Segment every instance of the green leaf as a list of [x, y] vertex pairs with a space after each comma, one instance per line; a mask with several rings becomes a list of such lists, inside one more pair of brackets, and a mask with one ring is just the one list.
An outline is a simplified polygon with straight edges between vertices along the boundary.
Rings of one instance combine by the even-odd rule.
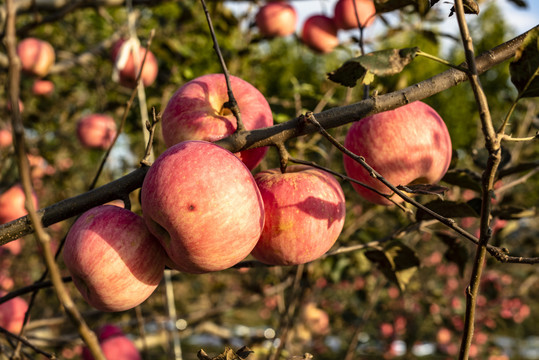
[[422, 14], [429, 10], [431, 6], [428, 0], [374, 0], [376, 11], [378, 14], [392, 11], [404, 8], [408, 6], [412, 6]]
[[365, 252], [365, 256], [372, 262], [376, 264], [388, 280], [396, 284], [402, 292], [404, 291], [411, 278], [415, 273], [420, 263], [419, 259], [413, 250], [399, 241], [393, 241], [385, 246], [382, 250], [370, 250]]
[[[466, 203], [463, 203], [452, 201], [434, 200], [424, 205], [431, 210], [445, 217], [453, 218], [470, 217], [479, 217], [479, 215], [471, 206]], [[416, 218], [418, 221], [425, 220], [434, 219], [431, 215], [424, 211], [419, 208], [416, 214]]]
[[526, 8], [528, 7], [527, 3], [523, 0], [509, 0], [507, 1], [511, 2], [517, 6], [522, 8]]
[[529, 32], [519, 49], [516, 52], [514, 60], [511, 62], [509, 67], [511, 76], [511, 80], [519, 92], [519, 97], [535, 97], [539, 96], [539, 78], [536, 74], [539, 68], [539, 28], [535, 28]]
[[449, 188], [440, 185], [434, 184], [413, 184], [405, 186], [401, 185], [397, 186], [398, 189], [409, 193], [427, 195], [436, 195], [442, 197]]
[[[479, 7], [476, 1], [472, 0], [463, 0], [464, 13], [467, 14], [473, 14], [478, 15], [480, 11]], [[454, 5], [450, 10], [450, 12], [449, 16], [452, 16], [456, 11]]]
[[455, 169], [447, 172], [441, 181], [449, 184], [458, 186], [462, 188], [469, 189], [473, 190], [477, 192], [481, 192], [481, 179], [480, 175], [473, 172], [467, 169]]
[[356, 86], [357, 82], [366, 83], [365, 79], [369, 74], [380, 76], [387, 76], [396, 74], [402, 71], [404, 67], [410, 63], [416, 56], [419, 50], [418, 46], [413, 48], [395, 49], [388, 49], [369, 53], [352, 59], [347, 61], [339, 68], [328, 74], [328, 78], [332, 81], [348, 87], [352, 87]]
[[513, 220], [530, 217], [535, 217], [537, 213], [535, 207], [527, 209], [522, 207], [516, 206], [509, 205], [498, 208], [500, 209], [492, 209], [492, 215], [500, 219], [507, 220]]

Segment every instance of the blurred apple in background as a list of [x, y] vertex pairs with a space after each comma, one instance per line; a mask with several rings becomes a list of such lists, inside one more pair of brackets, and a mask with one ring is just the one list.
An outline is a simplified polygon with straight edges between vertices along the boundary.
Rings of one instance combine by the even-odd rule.
[[113, 118], [104, 114], [91, 114], [81, 117], [77, 124], [77, 136], [82, 146], [88, 148], [105, 150], [110, 147], [117, 133], [116, 124]]
[[189, 273], [201, 273], [226, 269], [234, 265], [247, 257], [256, 244], [261, 234], [264, 221], [264, 208], [259, 190], [249, 169], [232, 153], [214, 144], [204, 141], [185, 141], [172, 146], [159, 156], [149, 170], [144, 180], [141, 191], [141, 204], [144, 218], [149, 229], [158, 238], [171, 260], [170, 267]]
[[17, 54], [19, 57], [21, 64], [22, 70], [28, 73], [42, 77], [48, 74], [50, 68], [54, 65], [55, 59], [55, 51], [51, 44], [45, 41], [35, 38], [26, 38], [18, 43], [17, 48]]
[[[344, 145], [349, 150], [359, 156], [363, 156], [368, 164], [378, 172], [388, 181], [395, 186], [419, 183], [436, 184], [445, 174], [448, 169], [452, 155], [452, 147], [449, 132], [444, 122], [434, 109], [422, 102], [417, 101], [395, 109], [370, 116], [353, 123], [346, 136]], [[369, 172], [347, 155], [344, 155], [344, 165], [347, 175], [386, 194], [390, 193], [389, 189], [379, 181], [370, 176]], [[365, 199], [376, 204], [390, 205], [391, 201], [358, 184], [352, 183], [353, 188]], [[394, 196], [395, 201], [401, 201], [400, 197]]]
[[[102, 350], [105, 357], [110, 360], [142, 360], [141, 356], [134, 344], [123, 332], [120, 328], [114, 325], [106, 325], [97, 331], [98, 339]], [[82, 356], [83, 360], [94, 360], [88, 348], [84, 346]]]
[[[228, 100], [228, 94], [224, 74], [209, 74], [197, 78], [186, 83], [175, 92], [169, 101], [162, 115], [162, 132], [165, 143], [168, 147], [180, 142], [188, 140], [202, 140], [214, 142], [232, 134], [237, 128], [236, 119], [230, 110], [223, 106]], [[232, 75], [230, 80], [233, 93], [239, 107], [242, 120], [246, 130], [252, 130], [273, 125], [273, 118], [271, 108], [262, 94], [251, 84]], [[249, 169], [253, 169], [261, 162], [267, 151], [267, 146], [243, 151], [236, 154], [246, 165]]]
[[[118, 72], [119, 80], [120, 84], [130, 88], [134, 88], [136, 84], [136, 79], [146, 53], [146, 49], [142, 46], [139, 45], [138, 49], [138, 64], [135, 68], [135, 61], [134, 54], [135, 42], [127, 40], [121, 39], [116, 42], [112, 48], [111, 57], [114, 64]], [[144, 63], [144, 66], [141, 76], [141, 80], [144, 86], [147, 87], [153, 84], [157, 77], [158, 71], [158, 62], [154, 54], [149, 50]]]
[[[28, 309], [28, 305], [26, 301], [21, 297], [16, 297], [1, 304], [0, 305], [0, 326], [14, 334], [19, 334], [22, 328], [24, 320], [25, 315]], [[4, 296], [6, 293], [0, 290], [0, 297]]]
[[256, 15], [255, 20], [257, 26], [261, 34], [266, 37], [284, 37], [292, 34], [296, 31], [297, 15], [295, 8], [290, 4], [285, 1], [272, 1], [260, 7]]
[[[24, 111], [24, 103], [19, 98], [18, 103], [19, 109], [19, 113], [21, 113], [21, 115]], [[12, 108], [11, 103], [8, 98], [7, 106], [6, 104], [6, 106], [8, 111], [11, 112]]]
[[32, 92], [34, 95], [41, 96], [49, 96], [54, 92], [55, 86], [53, 82], [48, 80], [46, 80], [36, 79], [33, 84], [32, 87]]
[[374, 22], [376, 11], [373, 0], [339, 0], [335, 5], [334, 12], [334, 21], [337, 28], [346, 30], [359, 28], [354, 5], [354, 1], [356, 5], [360, 24], [364, 27], [368, 27]]
[[11, 130], [6, 128], [2, 128], [1, 130], [0, 128], [0, 149], [4, 149], [9, 147], [12, 145], [13, 141], [12, 131]]
[[337, 27], [332, 19], [324, 15], [313, 15], [305, 20], [301, 36], [303, 43], [313, 50], [320, 53], [329, 53], [339, 44], [339, 40], [337, 36]]
[[316, 335], [325, 335], [329, 333], [330, 329], [330, 325], [329, 316], [327, 312], [319, 308], [315, 303], [310, 302], [301, 308], [301, 320], [311, 332]]
[[[0, 224], [4, 224], [10, 222], [28, 214], [25, 205], [25, 196], [23, 188], [20, 184], [15, 184], [0, 195]], [[17, 239], [2, 246], [2, 248], [10, 250], [12, 254], [17, 255], [21, 252], [22, 248], [21, 239]], [[34, 207], [38, 209], [38, 201], [37, 197], [34, 193], [33, 196]]]
[[64, 262], [72, 277], [75, 285], [85, 300], [98, 310], [113, 312], [128, 310], [142, 303], [152, 294], [159, 284], [165, 267], [166, 256], [158, 241], [149, 233], [142, 218], [133, 212], [116, 206], [102, 205], [89, 210], [80, 216], [70, 229], [66, 238], [63, 254]]
[[344, 224], [345, 212], [345, 200], [343, 192], [339, 183], [332, 175], [312, 167], [301, 165], [288, 166], [284, 175], [279, 168], [256, 173], [255, 178], [264, 202], [265, 216], [264, 230], [252, 254], [255, 258], [264, 263], [278, 265], [295, 265], [312, 261], [318, 258], [331, 248], [340, 234]]

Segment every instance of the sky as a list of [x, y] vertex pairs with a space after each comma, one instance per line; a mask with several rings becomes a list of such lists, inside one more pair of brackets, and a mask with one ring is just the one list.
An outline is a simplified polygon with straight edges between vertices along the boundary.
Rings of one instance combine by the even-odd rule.
[[[491, 1], [496, 1], [502, 9], [502, 13], [506, 15], [507, 21], [519, 34], [528, 30], [534, 26], [539, 24], [539, 0], [526, 0], [529, 7], [525, 9], [519, 8], [508, 0], [488, 0]], [[306, 18], [312, 15], [323, 13], [329, 16], [333, 13], [334, 4], [338, 0], [291, 0], [290, 3], [296, 8], [298, 15], [298, 23], [297, 30], [298, 34], [301, 30], [300, 28]], [[250, 6], [249, 2], [227, 2], [227, 5], [235, 11], [244, 12]], [[434, 6], [448, 13], [452, 5], [453, 1], [442, 0]], [[453, 29], [454, 33], [457, 34], [458, 28], [455, 16], [447, 19], [449, 29]], [[381, 24], [375, 22], [373, 30], [367, 29], [371, 31], [376, 31], [376, 25], [381, 26]]]

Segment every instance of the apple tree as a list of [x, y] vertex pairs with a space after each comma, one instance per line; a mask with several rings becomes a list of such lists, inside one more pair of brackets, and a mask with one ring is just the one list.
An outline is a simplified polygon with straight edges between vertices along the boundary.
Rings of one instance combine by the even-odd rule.
[[[501, 7], [528, 8], [530, 0], [434, 0], [242, 1], [196, 0], [172, 1], [7, 1], [1, 6], [0, 99], [0, 345], [0, 358], [133, 359], [292, 359], [429, 358], [535, 359], [539, 350], [537, 339], [539, 280], [537, 271], [538, 203], [539, 27], [517, 34]], [[320, 12], [303, 13], [311, 5]]]

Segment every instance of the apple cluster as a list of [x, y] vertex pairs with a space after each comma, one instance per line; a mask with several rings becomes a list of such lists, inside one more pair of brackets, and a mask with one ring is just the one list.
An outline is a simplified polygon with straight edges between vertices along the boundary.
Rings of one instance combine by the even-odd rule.
[[[337, 35], [339, 30], [346, 30], [355, 29], [360, 27], [364, 28], [369, 26], [374, 22], [376, 11], [373, 0], [338, 0], [334, 8], [333, 17], [322, 14], [313, 15], [306, 19], [302, 26], [301, 39], [303, 43], [313, 50], [320, 53], [330, 53], [340, 42]], [[286, 1], [271, 1], [260, 7], [255, 18], [255, 22], [261, 34], [266, 37], [284, 37], [295, 33], [297, 22], [297, 14], [295, 8]]]
[[[343, 228], [346, 210], [344, 193], [338, 181], [330, 174], [313, 166], [291, 165], [284, 170], [272, 169], [252, 173], [266, 154], [267, 148], [248, 149], [235, 154], [213, 143], [237, 131], [237, 120], [227, 106], [228, 92], [223, 74], [208, 74], [187, 82], [172, 95], [162, 115], [162, 134], [167, 148], [150, 167], [143, 182], [140, 197], [142, 217], [122, 207], [106, 205], [96, 207], [83, 214], [73, 225], [67, 236], [63, 256], [74, 283], [86, 301], [96, 308], [105, 311], [120, 311], [132, 308], [147, 299], [159, 284], [165, 267], [192, 274], [220, 271], [232, 267], [250, 255], [261, 262], [272, 265], [298, 265], [320, 258], [335, 244]], [[415, 102], [397, 109], [370, 116], [352, 125], [344, 143], [350, 150], [361, 156], [392, 183], [437, 182], [447, 170], [451, 156], [451, 143], [447, 129], [441, 117], [429, 106], [421, 102]], [[251, 84], [236, 77], [231, 77], [231, 85], [237, 98], [245, 128], [249, 130], [271, 126], [273, 119], [271, 110], [263, 95]], [[359, 195], [374, 203], [388, 205], [385, 188], [357, 163], [345, 156], [344, 164], [347, 175], [368, 185], [371, 189], [354, 185]]]

